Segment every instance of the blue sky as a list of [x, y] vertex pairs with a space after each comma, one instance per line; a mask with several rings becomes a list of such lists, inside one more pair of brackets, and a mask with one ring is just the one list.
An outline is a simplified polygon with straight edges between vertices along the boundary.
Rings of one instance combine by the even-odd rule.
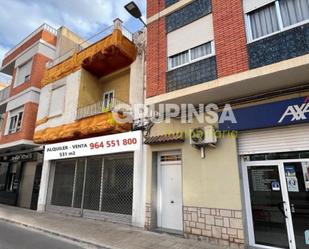
[[[111, 25], [113, 20], [118, 17], [124, 21], [124, 25], [133, 33], [142, 27], [139, 21], [131, 17], [123, 7], [127, 3], [132, 0], [0, 0], [0, 63], [3, 58], [5, 52], [19, 42], [44, 22], [56, 28], [63, 26], [67, 27], [84, 38], [90, 37], [106, 27]], [[146, 0], [135, 0], [141, 9], [145, 19], [146, 5]], [[0, 81], [3, 80], [3, 75], [0, 74]]]

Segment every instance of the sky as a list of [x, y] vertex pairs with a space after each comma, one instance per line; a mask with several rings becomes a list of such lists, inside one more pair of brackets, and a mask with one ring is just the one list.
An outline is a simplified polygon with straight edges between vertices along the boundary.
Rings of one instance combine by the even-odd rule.
[[[42, 24], [46, 23], [56, 28], [62, 26], [66, 26], [77, 34], [84, 38], [88, 38], [102, 30], [106, 27], [112, 25], [113, 20], [118, 17], [124, 21], [124, 25], [129, 31], [134, 32], [141, 28], [142, 24], [136, 19], [130, 16], [123, 7], [127, 3], [132, 0], [0, 0], [0, 63], [3, 58], [5, 53], [17, 44], [28, 35]], [[145, 19], [146, 5], [146, 0], [135, 0], [143, 13], [144, 20]], [[6, 77], [0, 74], [0, 81], [6, 81]]]

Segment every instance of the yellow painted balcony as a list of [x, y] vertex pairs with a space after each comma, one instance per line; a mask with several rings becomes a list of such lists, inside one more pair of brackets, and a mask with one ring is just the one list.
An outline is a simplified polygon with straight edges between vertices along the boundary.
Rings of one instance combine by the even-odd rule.
[[125, 30], [122, 31], [122, 26], [114, 26], [112, 33], [104, 38], [80, 51], [75, 52], [72, 56], [54, 65], [57, 61], [52, 62], [52, 66], [46, 69], [42, 82], [42, 87], [58, 80], [82, 68], [88, 71], [97, 77], [100, 78], [130, 65], [136, 59], [137, 51], [135, 44], [125, 35]]
[[130, 131], [132, 128], [131, 122], [119, 122], [119, 120], [125, 120], [129, 119], [129, 106], [121, 101], [114, 99], [113, 104], [107, 107], [103, 107], [103, 103], [101, 101], [85, 107], [78, 108], [77, 113], [76, 120], [74, 123], [66, 124], [59, 126], [55, 127], [47, 128], [43, 130], [36, 131], [34, 135], [34, 142], [39, 144], [60, 142], [103, 135], [112, 134]]

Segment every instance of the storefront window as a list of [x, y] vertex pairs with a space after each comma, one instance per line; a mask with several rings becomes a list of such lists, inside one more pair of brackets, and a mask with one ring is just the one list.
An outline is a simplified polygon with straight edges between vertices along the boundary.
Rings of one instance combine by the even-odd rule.
[[118, 213], [130, 215], [132, 214], [133, 188], [133, 157], [107, 157], [104, 162], [103, 186], [102, 207], [102, 211], [114, 213]]
[[68, 160], [64, 161], [60, 161], [56, 162], [55, 168], [55, 172], [53, 188], [51, 204], [53, 205], [71, 207], [72, 203], [73, 191], [74, 176], [75, 170], [75, 160]]
[[8, 168], [8, 164], [3, 163], [1, 164], [0, 165], [0, 191], [4, 191], [5, 190], [7, 177], [9, 166]]

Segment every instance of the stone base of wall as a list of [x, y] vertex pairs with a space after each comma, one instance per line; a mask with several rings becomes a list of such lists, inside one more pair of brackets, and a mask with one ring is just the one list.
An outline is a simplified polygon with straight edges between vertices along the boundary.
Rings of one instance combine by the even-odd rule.
[[205, 240], [211, 243], [236, 248], [244, 248], [244, 234], [242, 216], [242, 212], [239, 210], [235, 210], [217, 209], [209, 208], [193, 207], [185, 206], [184, 209], [184, 234], [186, 238], [192, 238], [201, 240]]
[[[244, 235], [242, 215], [242, 211], [238, 210], [219, 209], [199, 207], [186, 206], [183, 208], [184, 228], [184, 237], [190, 239], [202, 240], [215, 245], [226, 246], [233, 248], [244, 248]], [[146, 206], [145, 219], [145, 230], [150, 230], [155, 226], [152, 223], [152, 215], [151, 204], [147, 202]]]
[[144, 226], [146, 230], [150, 230], [151, 228], [151, 205], [152, 204], [146, 203], [145, 214], [145, 224]]

